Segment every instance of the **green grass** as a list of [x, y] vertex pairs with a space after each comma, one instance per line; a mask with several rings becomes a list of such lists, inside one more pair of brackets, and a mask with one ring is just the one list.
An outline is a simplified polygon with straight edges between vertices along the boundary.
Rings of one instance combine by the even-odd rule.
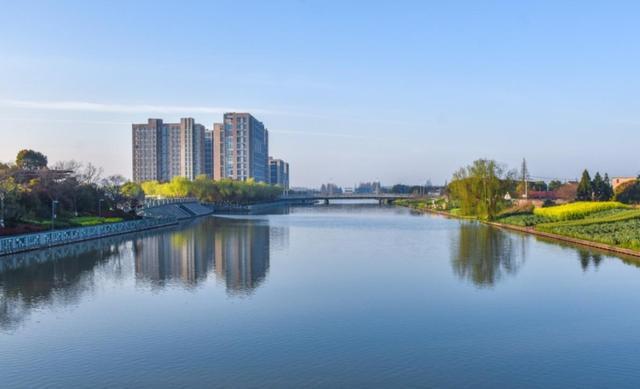
[[[93, 226], [108, 223], [114, 223], [123, 221], [123, 219], [115, 217], [113, 218], [108, 218], [93, 216], [80, 216], [82, 217], [60, 218], [56, 219], [54, 225], [56, 229], [79, 227]], [[45, 228], [51, 228], [51, 219], [26, 219], [21, 222]]]
[[636, 217], [613, 222], [567, 225], [541, 228], [541, 230], [570, 237], [587, 240], [600, 243], [636, 250], [640, 250], [640, 218]]
[[530, 213], [528, 214], [522, 214], [514, 215], [503, 217], [498, 219], [497, 222], [514, 225], [526, 227], [533, 226], [541, 223], [545, 223], [550, 221], [548, 218], [536, 215]]
[[583, 219], [555, 222], [545, 223], [537, 225], [537, 228], [543, 231], [547, 231], [552, 229], [570, 227], [578, 227], [599, 224], [617, 223], [640, 218], [640, 210], [634, 209], [630, 209], [628, 210], [621, 210], [617, 212], [600, 212], [598, 217], [592, 215]]
[[120, 222], [124, 220], [121, 218], [107, 218], [92, 216], [84, 216], [82, 217], [76, 217], [69, 219], [70, 224], [81, 226], [91, 226], [108, 223]]

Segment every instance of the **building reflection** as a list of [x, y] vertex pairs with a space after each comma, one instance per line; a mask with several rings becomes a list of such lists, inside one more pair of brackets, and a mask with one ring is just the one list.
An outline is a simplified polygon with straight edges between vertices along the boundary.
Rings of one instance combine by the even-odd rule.
[[215, 273], [217, 278], [225, 283], [228, 292], [235, 295], [249, 294], [265, 280], [270, 264], [270, 230], [268, 224], [262, 221], [247, 219], [229, 219], [215, 218], [213, 231], [215, 251]]
[[502, 231], [482, 224], [462, 222], [458, 232], [452, 239], [452, 254], [451, 263], [454, 273], [462, 279], [470, 281], [478, 287], [492, 287], [506, 276], [515, 276], [525, 261], [527, 240], [525, 236], [517, 234], [509, 234]]
[[169, 283], [176, 282], [188, 287], [196, 286], [200, 281], [206, 280], [208, 274], [213, 268], [213, 258], [214, 252], [213, 243], [206, 227], [206, 220], [178, 231], [175, 231], [149, 236], [134, 241], [135, 274], [137, 281], [150, 283], [153, 287], [162, 287]]
[[[149, 283], [155, 287], [163, 287], [170, 283], [178, 283], [193, 288], [206, 279], [210, 274], [214, 274], [217, 279], [225, 283], [227, 291], [231, 294], [249, 294], [263, 282], [269, 269], [270, 242], [270, 227], [265, 221], [253, 219], [207, 218], [197, 222], [192, 226], [177, 231], [145, 237], [135, 241], [134, 247], [135, 263], [135, 273], [137, 281]], [[282, 244], [288, 244], [288, 231], [278, 231], [276, 235]]]

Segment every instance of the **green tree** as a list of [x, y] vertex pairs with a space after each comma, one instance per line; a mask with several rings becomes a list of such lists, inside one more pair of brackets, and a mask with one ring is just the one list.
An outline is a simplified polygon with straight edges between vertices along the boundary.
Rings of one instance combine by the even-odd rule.
[[612, 185], [610, 181], [610, 179], [607, 173], [605, 173], [603, 183], [603, 192], [602, 201], [608, 201], [612, 199], [614, 195], [614, 193]]
[[562, 182], [558, 180], [553, 180], [549, 182], [548, 186], [548, 190], [550, 191], [554, 191], [561, 187], [562, 186]]
[[593, 191], [592, 182], [588, 170], [585, 169], [582, 174], [582, 176], [578, 186], [576, 197], [577, 201], [591, 201], [593, 198]]
[[145, 197], [145, 193], [142, 189], [141, 185], [133, 182], [128, 182], [120, 187], [120, 192], [124, 202], [128, 203], [130, 208], [135, 208], [143, 201]]
[[606, 196], [606, 190], [604, 186], [604, 181], [602, 177], [599, 172], [596, 172], [596, 173], [591, 183], [591, 185], [593, 193], [593, 200], [598, 201], [602, 201], [604, 196]]
[[460, 204], [461, 211], [464, 215], [475, 216], [482, 218], [491, 220], [497, 215], [504, 203], [503, 196], [509, 189], [514, 187], [513, 180], [515, 174], [511, 172], [506, 172], [504, 168], [493, 160], [481, 159], [475, 161], [472, 165], [462, 168], [453, 175], [452, 181], [449, 185], [449, 189], [452, 199]]
[[27, 149], [22, 149], [17, 155], [16, 160], [16, 164], [19, 168], [27, 170], [36, 170], [41, 169], [47, 167], [48, 161], [47, 157], [43, 154], [39, 152], [33, 150]]

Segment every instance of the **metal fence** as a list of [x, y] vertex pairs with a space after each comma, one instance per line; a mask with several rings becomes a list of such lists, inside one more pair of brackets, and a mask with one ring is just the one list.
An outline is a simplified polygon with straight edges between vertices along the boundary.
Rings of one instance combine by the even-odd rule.
[[59, 230], [0, 238], [0, 256], [76, 242], [92, 239], [116, 235], [177, 224], [174, 219], [142, 219], [137, 220], [68, 229]]

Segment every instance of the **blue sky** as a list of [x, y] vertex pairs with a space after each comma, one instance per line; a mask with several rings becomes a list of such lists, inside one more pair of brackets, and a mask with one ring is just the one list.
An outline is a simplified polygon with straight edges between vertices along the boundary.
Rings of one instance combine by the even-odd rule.
[[159, 116], [170, 122], [189, 115], [209, 127], [227, 110], [251, 111], [271, 130], [271, 155], [291, 161], [293, 185], [309, 186], [331, 181], [344, 185], [375, 179], [388, 183], [444, 182], [455, 169], [480, 157], [492, 158], [514, 167], [526, 156], [533, 176], [568, 178], [578, 177], [583, 167], [622, 176], [640, 173], [640, 76], [640, 2], [505, 2], [309, 1], [174, 1], [92, 1], [0, 2], [0, 161], [10, 161], [21, 147], [38, 149], [54, 160], [72, 159], [95, 162], [109, 173], [131, 174], [131, 123]]

